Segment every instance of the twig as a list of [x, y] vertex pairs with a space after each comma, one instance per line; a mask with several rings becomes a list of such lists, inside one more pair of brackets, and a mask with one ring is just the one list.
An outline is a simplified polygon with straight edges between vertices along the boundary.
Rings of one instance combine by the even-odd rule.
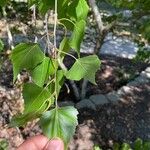
[[[77, 101], [81, 98], [80, 97], [79, 91], [77, 87], [77, 86], [74, 81], [70, 80], [69, 81], [69, 82], [72, 88]], [[58, 58], [58, 62], [60, 66], [62, 69], [62, 70], [67, 71], [67, 68], [61, 60], [61, 59]]]
[[84, 79], [82, 84], [81, 93], [81, 99], [84, 99], [86, 95], [87, 87], [88, 81]]
[[4, 6], [2, 9], [4, 18], [5, 18], [6, 27], [8, 38], [8, 43], [11, 49], [15, 48], [14, 47], [13, 42], [13, 36], [12, 36], [8, 22], [7, 15], [5, 8]]

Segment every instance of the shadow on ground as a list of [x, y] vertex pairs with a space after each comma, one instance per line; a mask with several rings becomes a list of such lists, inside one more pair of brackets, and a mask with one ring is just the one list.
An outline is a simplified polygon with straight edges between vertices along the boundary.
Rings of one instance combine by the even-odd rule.
[[79, 121], [79, 126], [73, 141], [71, 143], [71, 149], [78, 150], [91, 150], [94, 144], [95, 145], [100, 145], [106, 150], [112, 146], [112, 143], [117, 142], [124, 142], [124, 141], [132, 143], [132, 141], [136, 140], [138, 137], [143, 139], [144, 140], [149, 140], [150, 138], [150, 125], [149, 127], [150, 121], [150, 83], [148, 84], [142, 85], [132, 89], [129, 94], [124, 96], [124, 102], [121, 102], [116, 105], [108, 104], [97, 108], [97, 111], [87, 110], [80, 110]]

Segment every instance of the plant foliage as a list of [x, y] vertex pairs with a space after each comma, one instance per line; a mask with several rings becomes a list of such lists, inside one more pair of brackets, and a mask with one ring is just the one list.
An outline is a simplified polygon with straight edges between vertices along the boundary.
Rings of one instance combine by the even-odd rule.
[[[70, 139], [73, 135], [75, 131], [76, 126], [78, 122], [77, 117], [78, 111], [73, 107], [59, 107], [57, 103], [58, 96], [65, 79], [76, 80], [78, 81], [84, 78], [95, 84], [95, 72], [99, 69], [100, 65], [100, 61], [98, 57], [94, 55], [89, 56], [81, 58], [80, 55], [80, 48], [84, 35], [85, 28], [86, 24], [86, 20], [89, 10], [86, 0], [62, 0], [58, 2], [55, 0], [28, 0], [28, 4], [29, 8], [34, 5], [38, 10], [42, 16], [47, 15], [50, 9], [54, 11], [54, 42], [52, 43], [51, 52], [48, 57], [45, 53], [46, 50], [41, 48], [38, 43], [21, 43], [15, 47], [12, 51], [10, 58], [12, 62], [13, 66], [13, 77], [14, 84], [17, 79], [18, 74], [23, 70], [27, 71], [31, 77], [31, 81], [28, 83], [24, 83], [23, 88], [24, 110], [22, 114], [17, 115], [13, 117], [10, 126], [21, 126], [25, 125], [28, 121], [32, 121], [34, 119], [39, 118], [41, 127], [45, 135], [50, 138], [59, 137], [64, 141], [66, 148], [68, 143]], [[64, 36], [58, 48], [56, 45], [56, 31], [58, 25], [63, 25], [64, 29]], [[66, 55], [68, 55], [75, 58], [75, 62], [69, 70], [62, 67], [63, 61]], [[71, 49], [77, 53], [78, 58], [76, 58], [69, 53]], [[1, 8], [5, 6], [7, 1], [2, 0], [0, 3]], [[47, 38], [48, 43], [50, 43], [49, 39]]]

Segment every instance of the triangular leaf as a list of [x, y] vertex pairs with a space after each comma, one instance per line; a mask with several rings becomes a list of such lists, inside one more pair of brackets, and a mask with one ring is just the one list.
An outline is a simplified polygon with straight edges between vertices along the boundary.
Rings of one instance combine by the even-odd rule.
[[87, 56], [82, 58], [77, 59], [76, 61], [69, 71], [65, 72], [67, 73], [65, 74], [68, 79], [75, 80], [79, 81], [80, 80], [83, 78], [90, 81], [91, 82], [95, 84], [95, 75], [96, 71], [100, 68], [100, 62], [99, 58], [95, 55], [89, 55], [91, 56]]
[[50, 75], [54, 74], [55, 68], [53, 60], [52, 60], [48, 57], [44, 57], [43, 61], [42, 62], [42, 63], [37, 66], [32, 70], [30, 71], [31, 73], [32, 78], [35, 83], [36, 84], [41, 87], [42, 87], [47, 79], [48, 79], [49, 75]]
[[74, 27], [74, 32], [73, 30], [72, 36], [70, 42], [70, 47], [76, 51], [77, 51], [77, 52], [79, 56], [80, 50], [80, 46], [83, 39], [85, 28], [86, 22], [83, 20], [82, 20], [78, 22], [77, 21]]
[[43, 112], [44, 111], [50, 107], [54, 102], [53, 98], [47, 90], [40, 87], [32, 83], [26, 83], [24, 86], [23, 90], [23, 94], [24, 102], [25, 106], [24, 113], [16, 116], [12, 118], [10, 125], [13, 126], [22, 126], [26, 124], [27, 122], [39, 117]]
[[41, 127], [43, 131], [43, 132], [47, 137], [51, 139], [51, 138], [55, 138], [57, 137], [61, 138], [64, 142], [66, 146], [72, 137], [75, 131], [75, 129], [78, 123], [77, 118], [78, 111], [73, 107], [69, 106], [65, 107], [59, 108], [56, 108], [50, 111], [45, 112], [42, 116], [40, 120]]
[[40, 109], [41, 110], [46, 108], [44, 107], [48, 105], [47, 104], [46, 102], [50, 101], [52, 104], [52, 100], [53, 101], [49, 92], [44, 88], [42, 88], [36, 85], [37, 84], [30, 83], [26, 83], [23, 88], [23, 95], [25, 106], [24, 114], [25, 113], [27, 113], [34, 112]]
[[13, 70], [14, 78], [13, 80], [15, 81], [19, 72], [23, 69], [26, 68], [24, 69], [30, 70], [34, 68], [40, 63], [42, 62], [44, 57], [44, 53], [43, 53], [38, 45], [39, 44], [22, 43], [18, 45], [13, 49], [11, 56], [11, 58], [13, 65]]

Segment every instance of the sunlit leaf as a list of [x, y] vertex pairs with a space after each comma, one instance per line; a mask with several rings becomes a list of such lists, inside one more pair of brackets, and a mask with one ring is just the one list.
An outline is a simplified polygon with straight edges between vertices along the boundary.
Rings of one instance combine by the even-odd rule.
[[85, 28], [86, 22], [84, 20], [80, 20], [82, 21], [76, 22], [76, 23], [74, 27], [74, 28], [70, 42], [70, 44], [71, 48], [75, 50], [75, 52], [76, 50], [79, 56], [80, 50], [80, 46], [83, 39]]
[[66, 54], [64, 53], [68, 53], [70, 49], [69, 40], [69, 39], [65, 37], [61, 42], [59, 47], [60, 55], [61, 58], [65, 56]]
[[96, 71], [100, 68], [100, 62], [99, 58], [95, 55], [89, 55], [91, 56], [87, 56], [82, 58], [77, 59], [76, 61], [69, 71], [65, 74], [67, 78], [73, 80], [77, 80], [77, 81], [83, 78], [90, 81], [91, 82], [95, 84], [95, 75]]
[[42, 129], [44, 134], [51, 139], [52, 138], [60, 137], [64, 142], [66, 146], [72, 137], [75, 131], [75, 129], [78, 123], [77, 118], [78, 111], [73, 107], [69, 106], [68, 107], [56, 108], [52, 110], [45, 112], [41, 118], [40, 123]]
[[19, 72], [23, 69], [31, 70], [37, 66], [38, 64], [42, 62], [44, 57], [44, 53], [41, 50], [38, 44], [24, 43], [22, 43], [18, 45], [13, 49], [11, 56], [11, 58], [13, 65], [13, 72], [14, 76], [13, 80], [15, 81]]

